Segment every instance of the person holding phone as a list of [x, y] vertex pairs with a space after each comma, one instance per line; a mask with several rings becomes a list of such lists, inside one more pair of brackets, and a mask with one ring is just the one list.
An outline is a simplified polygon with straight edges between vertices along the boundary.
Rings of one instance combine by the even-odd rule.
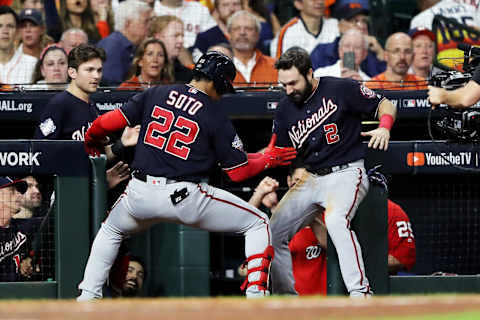
[[325, 67], [317, 68], [314, 73], [314, 77], [330, 76], [344, 78], [350, 78], [359, 81], [366, 81], [371, 79], [366, 73], [361, 70], [361, 64], [365, 59], [367, 55], [368, 44], [363, 33], [356, 29], [350, 29], [342, 35], [339, 43], [338, 52], [340, 58], [335, 64]]

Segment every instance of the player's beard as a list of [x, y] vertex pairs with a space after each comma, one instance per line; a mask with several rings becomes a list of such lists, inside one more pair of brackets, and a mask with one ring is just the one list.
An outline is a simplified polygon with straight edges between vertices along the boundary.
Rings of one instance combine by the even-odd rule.
[[132, 279], [134, 280], [130, 280], [135, 282], [135, 286], [132, 286], [124, 285], [122, 292], [122, 296], [125, 297], [132, 297], [136, 296], [139, 290], [138, 285], [138, 283], [136, 279]]
[[288, 95], [287, 96], [291, 101], [297, 105], [302, 105], [305, 100], [311, 95], [313, 88], [313, 87], [310, 81], [308, 81], [305, 77], [306, 81], [306, 84], [304, 90], [300, 91], [294, 91]]

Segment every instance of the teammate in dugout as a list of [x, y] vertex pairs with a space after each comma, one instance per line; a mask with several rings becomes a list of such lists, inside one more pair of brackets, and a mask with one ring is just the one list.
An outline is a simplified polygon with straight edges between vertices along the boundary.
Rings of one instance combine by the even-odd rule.
[[[391, 102], [350, 79], [325, 77], [315, 80], [308, 53], [300, 48], [291, 48], [280, 57], [275, 66], [279, 71], [279, 81], [285, 88], [287, 96], [280, 101], [275, 115], [273, 132], [278, 136], [277, 143], [279, 147], [293, 147], [297, 149], [307, 170], [300, 181], [281, 200], [271, 218], [272, 236], [275, 254], [271, 272], [273, 292], [277, 294], [297, 294], [294, 287], [291, 256], [288, 246], [290, 240], [301, 228], [312, 223], [320, 207], [325, 210], [325, 224], [338, 253], [341, 272], [347, 289], [351, 297], [369, 297], [372, 291], [365, 273], [361, 249], [355, 234], [350, 228], [350, 224], [361, 201], [367, 193], [369, 184], [364, 166], [365, 149], [361, 141], [361, 136], [371, 137], [367, 146], [376, 149], [387, 150], [392, 126], [396, 115], [396, 109]], [[376, 112], [380, 121], [379, 128], [366, 132], [361, 132], [361, 115]]]
[[[480, 65], [478, 65], [475, 70], [474, 74], [471, 80], [467, 82], [465, 86], [452, 91], [448, 91], [444, 89], [431, 86], [428, 87], [428, 94], [429, 100], [433, 108], [441, 104], [446, 104], [457, 109], [461, 109], [470, 107], [479, 101], [480, 101]], [[474, 46], [472, 50], [478, 49], [478, 54], [480, 57], [480, 48]]]
[[0, 177], [0, 282], [24, 281], [29, 280], [33, 273], [32, 259], [30, 255], [32, 235], [35, 231], [31, 225], [27, 226], [12, 218], [15, 213], [19, 212], [22, 199], [22, 195], [26, 192], [28, 187], [27, 182], [9, 177]]
[[264, 154], [247, 154], [231, 122], [216, 102], [225, 93], [234, 92], [232, 82], [236, 74], [234, 65], [230, 58], [217, 52], [208, 52], [201, 57], [195, 66], [193, 80], [187, 84], [154, 87], [134, 96], [121, 108], [103, 115], [95, 121], [85, 135], [85, 148], [89, 154], [98, 155], [103, 147], [102, 142], [107, 134], [125, 127], [141, 124], [139, 142], [136, 147], [134, 160], [132, 164], [133, 178], [103, 224], [94, 241], [83, 279], [79, 286], [83, 293], [76, 300], [83, 301], [102, 298], [102, 288], [117, 254], [121, 241], [128, 235], [145, 229], [159, 222], [174, 222], [211, 231], [224, 232], [237, 232], [245, 235], [245, 252], [248, 262], [248, 274], [244, 286], [248, 298], [268, 295], [268, 270], [274, 255], [268, 216], [248, 203], [224, 190], [211, 186], [205, 182], [209, 174], [219, 163], [233, 181], [241, 181], [255, 175], [268, 168], [289, 164], [296, 155], [294, 148], [276, 148], [274, 135]]
[[[295, 289], [299, 295], [309, 295], [320, 294], [325, 295], [327, 291], [327, 246], [326, 227], [320, 214], [314, 220], [311, 225], [302, 229], [294, 235], [289, 244], [292, 260], [292, 265], [295, 282]], [[416, 250], [414, 237], [409, 217], [401, 207], [392, 201], [388, 199], [388, 269], [390, 275], [394, 275], [401, 271], [406, 271], [411, 269], [415, 263], [416, 257]], [[276, 191], [279, 186], [278, 181], [267, 176], [258, 185], [249, 201], [253, 205], [259, 208], [261, 204], [272, 211], [278, 203]], [[297, 161], [290, 168], [290, 173], [287, 177], [287, 184], [290, 189], [303, 178], [306, 173], [305, 168], [300, 167]], [[385, 177], [374, 169], [368, 172], [369, 183], [377, 183], [388, 191], [388, 185]], [[243, 274], [243, 270], [241, 266], [238, 273]]]
[[[83, 141], [85, 133], [91, 124], [98, 116], [98, 111], [94, 103], [89, 97], [96, 92], [102, 77], [103, 63], [106, 59], [104, 50], [90, 45], [81, 44], [70, 51], [68, 58], [68, 74], [70, 81], [68, 88], [51, 99], [40, 116], [40, 123], [36, 130], [34, 139], [65, 140]], [[114, 159], [120, 152], [114, 150], [121, 150], [125, 147], [136, 145], [138, 137], [138, 128], [126, 128], [118, 141], [107, 148], [107, 156], [109, 160]], [[130, 172], [127, 164], [120, 161], [107, 171], [107, 179], [110, 189], [122, 181], [128, 179]]]

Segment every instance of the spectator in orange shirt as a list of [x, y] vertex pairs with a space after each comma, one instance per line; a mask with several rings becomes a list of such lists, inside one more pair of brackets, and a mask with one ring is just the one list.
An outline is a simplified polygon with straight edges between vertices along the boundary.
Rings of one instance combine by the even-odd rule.
[[234, 56], [233, 61], [237, 70], [237, 74], [233, 82], [238, 86], [246, 83], [250, 86], [264, 85], [278, 82], [278, 72], [274, 67], [275, 59], [262, 54], [260, 50], [256, 49], [256, 45], [259, 39], [260, 29], [260, 22], [254, 15], [245, 10], [241, 10], [233, 14], [229, 19], [227, 23], [227, 27], [230, 37], [230, 42], [233, 49]]
[[371, 89], [394, 90], [427, 90], [427, 83], [424, 78], [408, 73], [408, 72], [413, 60], [413, 51], [412, 40], [406, 33], [398, 32], [389, 36], [386, 42], [385, 56], [387, 64], [387, 70], [384, 72], [372, 78], [372, 82], [366, 82], [366, 86]]

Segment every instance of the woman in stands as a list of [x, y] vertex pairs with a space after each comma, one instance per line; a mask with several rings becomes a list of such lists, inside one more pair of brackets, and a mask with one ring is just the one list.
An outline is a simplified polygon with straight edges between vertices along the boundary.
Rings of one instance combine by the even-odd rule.
[[165, 46], [162, 41], [154, 38], [148, 38], [142, 42], [137, 49], [130, 71], [131, 78], [120, 85], [119, 88], [127, 90], [127, 89], [136, 90], [148, 88], [155, 85], [172, 83], [174, 82], [173, 67], [169, 61], [167, 52]]
[[94, 14], [90, 6], [89, 0], [60, 0], [60, 7], [58, 11], [55, 5], [55, 1], [49, 1], [45, 2], [45, 9], [47, 28], [50, 34], [55, 40], [59, 40], [62, 32], [70, 28], [78, 28], [82, 29], [87, 33], [90, 43], [96, 43], [101, 39], [109, 34], [110, 30], [107, 21], [99, 21], [95, 22]]
[[114, 17], [111, 5], [111, 0], [89, 0], [92, 12], [94, 16], [94, 20], [98, 30], [102, 38], [104, 38], [110, 34], [114, 29]]
[[29, 89], [42, 90], [40, 89], [49, 90], [65, 90], [68, 84], [68, 77], [67, 73], [68, 65], [68, 58], [64, 49], [57, 44], [52, 44], [44, 49], [35, 67], [32, 80], [33, 85]]

